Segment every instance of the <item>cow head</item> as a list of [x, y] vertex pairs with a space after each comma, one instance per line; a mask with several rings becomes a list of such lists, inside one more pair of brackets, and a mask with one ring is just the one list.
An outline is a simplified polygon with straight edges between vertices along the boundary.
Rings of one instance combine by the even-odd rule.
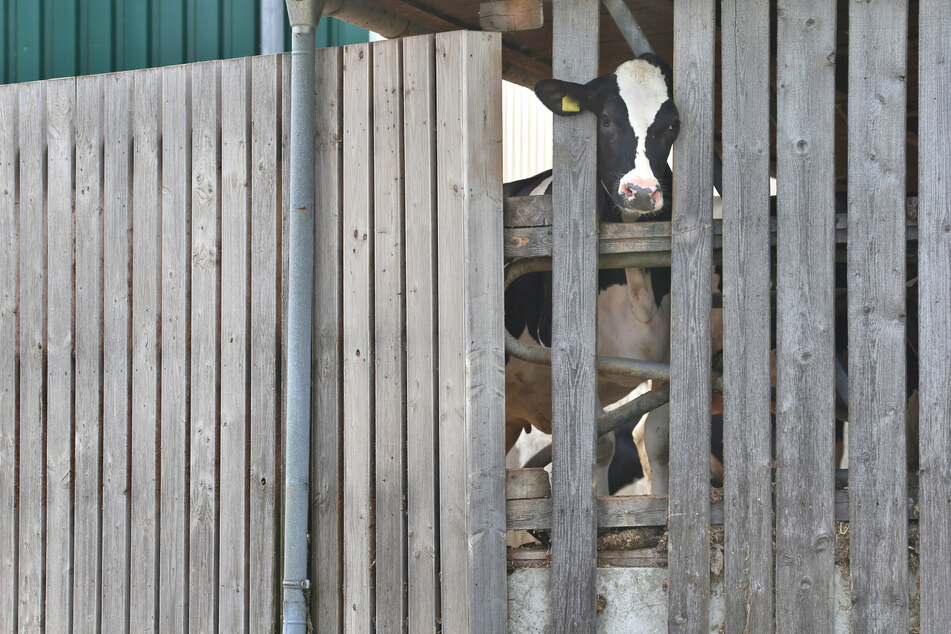
[[585, 111], [592, 112], [597, 118], [598, 174], [601, 184], [613, 203], [612, 210], [618, 210], [623, 221], [632, 221], [660, 210], [668, 203], [669, 189], [667, 158], [680, 129], [679, 113], [672, 99], [672, 82], [670, 68], [655, 54], [644, 54], [619, 66], [614, 73], [599, 77], [584, 85], [560, 80], [542, 80], [535, 84], [534, 91], [544, 105], [557, 115], [568, 116]]

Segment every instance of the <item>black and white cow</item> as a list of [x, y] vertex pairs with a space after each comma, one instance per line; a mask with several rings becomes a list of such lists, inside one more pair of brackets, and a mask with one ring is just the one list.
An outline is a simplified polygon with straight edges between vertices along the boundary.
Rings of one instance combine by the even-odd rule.
[[[654, 54], [646, 54], [620, 65], [615, 72], [582, 84], [548, 79], [535, 84], [535, 94], [555, 115], [568, 116], [587, 111], [597, 116], [598, 208], [601, 222], [632, 222], [670, 219], [671, 172], [666, 161], [680, 128], [679, 115], [672, 99], [672, 76], [669, 67]], [[600, 270], [599, 280], [597, 336], [599, 354], [665, 363], [669, 358], [669, 268], [623, 270]], [[549, 366], [532, 364], [512, 357], [506, 363], [506, 451], [513, 445], [522, 429], [530, 425], [550, 434], [551, 430], [551, 374]], [[505, 294], [505, 327], [514, 338], [551, 346], [551, 272], [527, 274], [511, 284]], [[638, 434], [644, 447], [639, 446], [646, 471], [653, 471], [654, 492], [665, 492], [668, 413], [666, 405], [652, 413]], [[550, 171], [524, 180], [504, 185], [506, 197], [550, 193], [552, 175]], [[598, 392], [602, 403], [608, 404], [628, 394], [637, 382], [623, 377], [599, 376]], [[604, 483], [613, 445], [602, 462], [605, 451], [599, 446], [599, 483]]]

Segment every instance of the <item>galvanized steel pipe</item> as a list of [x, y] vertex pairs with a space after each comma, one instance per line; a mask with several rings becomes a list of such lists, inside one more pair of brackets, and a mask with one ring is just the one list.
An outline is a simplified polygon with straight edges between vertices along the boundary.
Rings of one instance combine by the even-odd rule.
[[315, 54], [315, 31], [321, 15], [323, 0], [285, 0], [292, 30], [290, 173], [289, 214], [289, 247], [287, 373], [284, 533], [283, 630], [284, 634], [306, 634], [308, 620], [306, 591], [311, 586], [307, 575], [308, 550], [307, 541], [309, 501], [312, 299], [314, 251], [315, 161], [315, 115], [314, 104]]

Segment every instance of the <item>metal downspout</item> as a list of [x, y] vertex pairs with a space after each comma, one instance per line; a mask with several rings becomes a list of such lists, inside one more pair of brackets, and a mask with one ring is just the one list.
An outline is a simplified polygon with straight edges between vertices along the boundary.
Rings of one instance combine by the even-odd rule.
[[315, 156], [315, 109], [314, 88], [315, 66], [315, 33], [324, 2], [320, 0], [285, 0], [292, 31], [289, 245], [287, 386], [284, 529], [283, 632], [287, 634], [303, 634], [307, 633], [308, 613], [305, 591], [311, 586], [307, 574], [307, 537], [309, 506], [312, 299], [314, 248], [314, 220], [315, 186], [313, 165]]

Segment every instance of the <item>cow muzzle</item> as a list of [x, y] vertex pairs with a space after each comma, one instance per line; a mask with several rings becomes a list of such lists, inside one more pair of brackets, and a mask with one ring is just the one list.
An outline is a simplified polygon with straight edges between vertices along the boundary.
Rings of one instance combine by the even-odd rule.
[[658, 183], [647, 183], [640, 181], [622, 181], [619, 187], [619, 193], [622, 199], [626, 201], [625, 207], [632, 210], [636, 210], [646, 212], [654, 211], [662, 206], [663, 202], [663, 194]]

